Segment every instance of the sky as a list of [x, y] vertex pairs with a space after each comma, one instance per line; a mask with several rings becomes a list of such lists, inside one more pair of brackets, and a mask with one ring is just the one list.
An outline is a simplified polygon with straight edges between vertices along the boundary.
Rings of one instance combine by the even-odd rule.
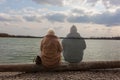
[[15, 35], [23, 35], [40, 36], [45, 36], [49, 28], [51, 28], [55, 30], [56, 35], [62, 37], [62, 36], [66, 36], [70, 31], [70, 29], [72, 25], [76, 25], [78, 32], [81, 36], [86, 37], [107, 37], [120, 36], [120, 0], [0, 0], [0, 33], [7, 33]]

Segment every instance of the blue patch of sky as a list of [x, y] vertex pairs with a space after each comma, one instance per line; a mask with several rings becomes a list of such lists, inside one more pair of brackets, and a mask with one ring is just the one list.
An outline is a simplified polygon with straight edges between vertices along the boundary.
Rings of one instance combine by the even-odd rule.
[[63, 11], [69, 9], [67, 7], [57, 6], [53, 6], [41, 4], [37, 4], [37, 3], [31, 0], [6, 0], [6, 1], [0, 4], [0, 12], [5, 12], [10, 9], [15, 10], [20, 10], [27, 7], [32, 7], [36, 9], [39, 9], [46, 8], [53, 11]]

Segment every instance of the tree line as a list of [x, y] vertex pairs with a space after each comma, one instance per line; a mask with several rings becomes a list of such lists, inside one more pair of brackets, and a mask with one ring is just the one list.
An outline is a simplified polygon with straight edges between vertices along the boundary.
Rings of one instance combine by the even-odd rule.
[[[30, 36], [18, 35], [11, 35], [7, 33], [0, 33], [0, 37], [6, 37], [19, 38], [43, 38], [43, 35], [42, 37], [34, 36]], [[117, 36], [113, 37], [96, 37], [84, 38], [85, 39], [96, 39], [101, 40], [99, 39], [112, 40], [120, 40], [120, 36]], [[65, 39], [65, 37], [60, 37], [60, 39]], [[77, 38], [72, 38], [75, 39], [79, 39]]]

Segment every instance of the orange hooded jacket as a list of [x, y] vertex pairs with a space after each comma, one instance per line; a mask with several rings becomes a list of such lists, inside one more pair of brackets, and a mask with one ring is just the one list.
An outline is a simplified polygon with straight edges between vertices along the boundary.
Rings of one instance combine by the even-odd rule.
[[58, 37], [54, 35], [46, 35], [41, 42], [41, 59], [43, 66], [45, 66], [47, 68], [53, 68], [59, 66], [61, 59], [62, 46], [60, 44], [58, 40]]

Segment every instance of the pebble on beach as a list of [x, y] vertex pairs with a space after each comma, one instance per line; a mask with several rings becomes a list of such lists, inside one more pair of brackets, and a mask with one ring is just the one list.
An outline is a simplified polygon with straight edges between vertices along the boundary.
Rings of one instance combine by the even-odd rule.
[[15, 72], [0, 72], [0, 80], [120, 80], [120, 71], [119, 69], [117, 70], [99, 70], [83, 71], [74, 71], [58, 72], [43, 72], [31, 73]]

